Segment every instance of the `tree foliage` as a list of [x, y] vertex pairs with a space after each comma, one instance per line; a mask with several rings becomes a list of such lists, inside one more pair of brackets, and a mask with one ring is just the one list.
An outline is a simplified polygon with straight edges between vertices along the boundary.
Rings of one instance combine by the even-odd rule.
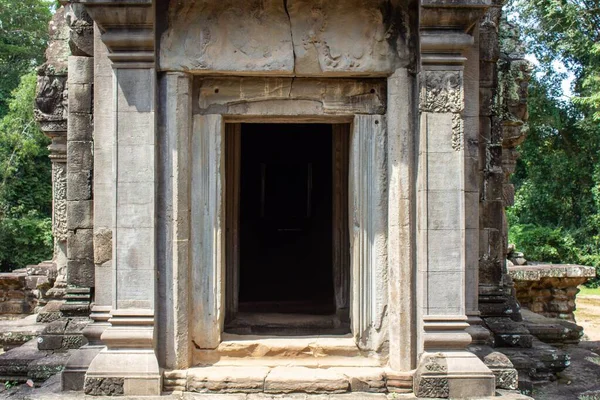
[[[600, 54], [598, 44], [600, 40], [600, 0], [519, 0], [510, 6], [520, 17], [519, 22], [528, 46], [539, 62], [536, 75], [530, 85], [529, 102], [529, 135], [520, 148], [521, 155], [513, 181], [517, 190], [514, 208], [509, 210], [510, 238], [532, 260], [595, 265], [600, 276], [600, 127], [598, 123], [600, 106], [599, 95]], [[565, 74], [557, 66], [557, 60], [574, 74], [573, 97], [566, 96], [561, 87]], [[596, 287], [600, 278], [590, 283]]]
[[36, 263], [52, 257], [51, 212], [52, 205], [51, 168], [47, 147], [49, 141], [39, 129], [34, 119], [33, 108], [36, 85], [36, 75], [32, 72], [23, 76], [8, 105], [9, 112], [0, 120], [0, 269], [7, 270], [23, 267], [31, 263]]
[[0, 0], [0, 119], [8, 112], [8, 103], [12, 92], [19, 83], [20, 77], [42, 63], [44, 59], [44, 51], [47, 45], [48, 31], [48, 22], [51, 16], [51, 3], [46, 0]]

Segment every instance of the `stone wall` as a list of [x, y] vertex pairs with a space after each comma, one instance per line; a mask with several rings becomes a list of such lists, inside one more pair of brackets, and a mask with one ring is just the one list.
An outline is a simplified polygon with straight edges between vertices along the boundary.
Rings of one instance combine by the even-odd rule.
[[509, 272], [514, 282], [518, 301], [523, 306], [534, 312], [548, 317], [564, 319], [575, 322], [574, 313], [576, 306], [576, 296], [579, 291], [578, 286], [595, 276], [595, 267], [566, 264], [535, 264], [537, 265], [517, 266], [509, 267]]
[[4, 273], [0, 274], [0, 316], [29, 314], [35, 312], [47, 302], [46, 293], [53, 285], [56, 279], [57, 271], [55, 264], [51, 263], [43, 263], [39, 265], [31, 265], [23, 269], [16, 270], [10, 273]]

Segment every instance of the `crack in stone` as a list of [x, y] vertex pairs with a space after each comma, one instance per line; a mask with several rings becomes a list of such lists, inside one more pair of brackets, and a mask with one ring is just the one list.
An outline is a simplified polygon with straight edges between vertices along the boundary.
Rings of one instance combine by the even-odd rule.
[[[295, 50], [293, 33], [291, 17], [288, 8], [288, 0], [283, 0], [283, 5], [285, 12], [288, 17], [290, 30], [291, 41], [293, 56], [293, 71], [295, 75], [296, 59], [296, 54]], [[291, 93], [291, 88], [290, 90], [290, 95]]]

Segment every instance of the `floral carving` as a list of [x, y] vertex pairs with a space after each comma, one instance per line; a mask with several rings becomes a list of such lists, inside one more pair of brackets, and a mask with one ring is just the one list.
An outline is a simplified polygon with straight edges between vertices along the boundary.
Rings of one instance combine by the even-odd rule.
[[67, 184], [66, 163], [55, 162], [52, 169], [53, 173], [53, 234], [56, 241], [65, 241], [67, 238], [67, 199], [66, 201]]
[[432, 70], [430, 71], [425, 71], [421, 89], [420, 108], [422, 112], [429, 112], [446, 113], [444, 112], [458, 113], [462, 112], [464, 106], [463, 99], [463, 80], [461, 71], [440, 71]]
[[420, 398], [422, 397], [431, 398], [447, 398], [449, 395], [449, 390], [448, 379], [444, 377], [422, 377], [418, 382], [418, 386], [416, 391], [416, 395]]
[[451, 141], [453, 150], [460, 151], [463, 147], [463, 140], [464, 142], [463, 135], [464, 131], [463, 120], [461, 114], [455, 113], [452, 117], [452, 137]]

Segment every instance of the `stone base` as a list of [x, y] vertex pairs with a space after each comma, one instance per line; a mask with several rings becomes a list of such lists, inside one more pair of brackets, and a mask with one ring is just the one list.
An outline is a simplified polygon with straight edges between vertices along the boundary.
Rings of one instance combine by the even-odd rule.
[[479, 398], [495, 395], [495, 376], [483, 362], [473, 354], [467, 351], [444, 351], [435, 353], [426, 352], [422, 355], [414, 379], [414, 392], [417, 397], [432, 398]]
[[82, 391], [84, 387], [85, 375], [89, 366], [93, 360], [104, 347], [105, 346], [91, 346], [87, 345], [76, 350], [67, 363], [61, 375], [61, 387], [63, 391]]
[[150, 395], [160, 395], [162, 386], [162, 377], [154, 350], [126, 349], [108, 349], [104, 348], [92, 361], [85, 376], [84, 387], [84, 393], [94, 395], [135, 395], [139, 396]]

